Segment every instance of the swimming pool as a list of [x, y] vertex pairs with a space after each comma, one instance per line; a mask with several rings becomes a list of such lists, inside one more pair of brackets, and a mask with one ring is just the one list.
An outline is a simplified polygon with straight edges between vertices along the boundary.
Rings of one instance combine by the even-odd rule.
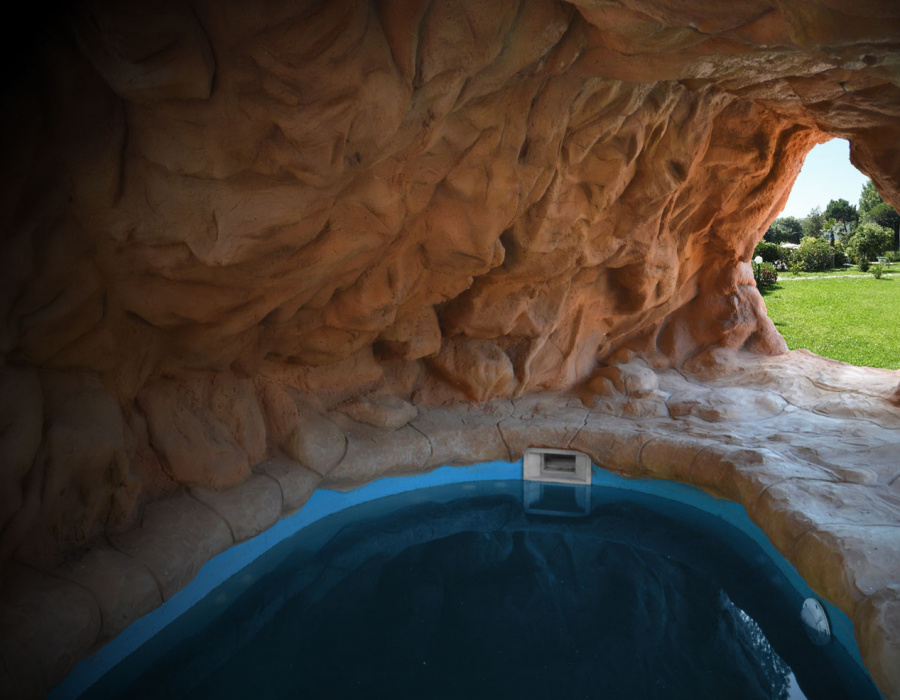
[[54, 692], [54, 697], [430, 697], [689, 697], [880, 698], [860, 664], [847, 617], [827, 605], [835, 637], [826, 646], [813, 645], [799, 619], [802, 602], [813, 594], [738, 506], [677, 483], [627, 480], [594, 467], [587, 492], [549, 489], [537, 509], [521, 478], [521, 464], [494, 463], [467, 468], [444, 468], [425, 476], [385, 479], [345, 494], [319, 490], [303, 510], [266, 533], [210, 562], [190, 586], [80, 666]]

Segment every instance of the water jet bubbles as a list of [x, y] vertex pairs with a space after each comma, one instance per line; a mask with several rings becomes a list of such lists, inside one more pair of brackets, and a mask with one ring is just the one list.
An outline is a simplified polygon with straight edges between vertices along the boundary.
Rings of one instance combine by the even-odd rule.
[[831, 641], [831, 634], [830, 625], [825, 611], [822, 605], [814, 598], [807, 598], [803, 603], [800, 617], [808, 636], [813, 643], [818, 646], [825, 646]]

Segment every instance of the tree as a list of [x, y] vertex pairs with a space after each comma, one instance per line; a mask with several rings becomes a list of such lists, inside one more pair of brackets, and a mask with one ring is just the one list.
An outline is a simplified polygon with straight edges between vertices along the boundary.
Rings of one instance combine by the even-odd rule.
[[892, 206], [884, 202], [880, 202], [867, 213], [867, 219], [884, 227], [892, 231], [896, 235], [900, 227], [900, 216]]
[[858, 222], [859, 216], [856, 207], [844, 199], [837, 199], [829, 202], [823, 214], [824, 219], [834, 219], [837, 223], [852, 224]]
[[900, 216], [892, 206], [884, 202], [872, 181], [868, 180], [862, 189], [859, 202], [860, 220], [865, 221], [871, 221], [889, 229], [893, 232], [893, 248], [900, 248]]
[[803, 233], [801, 222], [796, 218], [791, 216], [776, 219], [769, 228], [764, 236], [764, 240], [773, 243], [799, 243]]
[[869, 179], [863, 186], [860, 196], [859, 203], [859, 213], [861, 218], [865, 217], [874, 207], [884, 202], [871, 179]]
[[855, 229], [855, 224], [838, 221], [833, 218], [829, 218], [824, 223], [822, 227], [823, 234], [826, 234], [830, 245], [834, 246], [837, 240], [849, 240]]
[[890, 230], [871, 221], [865, 221], [857, 227], [856, 231], [847, 244], [847, 252], [855, 262], [872, 261], [891, 247], [893, 240], [893, 235]]
[[801, 222], [802, 231], [804, 236], [809, 237], [818, 237], [822, 235], [822, 229], [825, 219], [820, 208], [815, 206], [810, 212]]

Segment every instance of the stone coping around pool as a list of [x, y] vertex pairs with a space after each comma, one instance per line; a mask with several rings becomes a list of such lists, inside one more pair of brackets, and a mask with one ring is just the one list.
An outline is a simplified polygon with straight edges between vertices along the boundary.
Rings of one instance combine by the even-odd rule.
[[566, 448], [586, 452], [598, 466], [626, 477], [680, 481], [739, 503], [818, 594], [835, 604], [852, 620], [860, 652], [876, 683], [888, 698], [900, 698], [900, 410], [896, 404], [896, 372], [871, 371], [792, 352], [790, 357], [763, 358], [705, 376], [702, 360], [687, 375], [673, 370], [654, 371], [638, 360], [603, 369], [578, 393], [547, 393], [476, 404], [424, 407], [400, 425], [378, 427], [335, 412], [322, 417], [325, 431], [342, 433], [346, 441], [339, 456], [324, 454], [322, 463], [303, 465], [279, 452], [255, 466], [249, 479], [227, 491], [188, 489], [146, 507], [138, 527], [118, 535], [49, 571], [11, 564], [4, 575], [0, 597], [0, 696], [41, 698], [76, 664], [183, 588], [216, 555], [269, 529], [285, 516], [297, 512], [317, 487], [352, 488], [383, 476], [422, 473], [443, 465], [515, 460], [530, 446]]

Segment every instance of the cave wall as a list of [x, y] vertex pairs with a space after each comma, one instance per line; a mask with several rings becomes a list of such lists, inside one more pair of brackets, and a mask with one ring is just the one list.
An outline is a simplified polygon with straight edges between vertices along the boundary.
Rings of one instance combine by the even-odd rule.
[[[712, 346], [745, 347], [756, 353], [782, 353], [787, 347], [766, 317], [747, 264], [753, 246], [782, 205], [807, 150], [830, 134], [851, 139], [854, 162], [872, 175], [886, 198], [898, 205], [899, 11], [889, 3], [740, 3], [724, 12], [698, 3], [463, 3], [449, 2], [173, 3], [151, 9], [111, 2], [77, 3], [35, 43], [32, 72], [11, 85], [5, 132], [2, 347], [12, 455], [4, 476], [2, 551], [7, 556], [37, 521], [68, 547], [132, 520], [138, 501], [184, 484], [223, 487], [242, 481], [284, 430], [267, 433], [260, 413], [274, 384], [312, 394], [329, 406], [378, 389], [424, 404], [457, 399], [477, 401], [579, 385], [606, 358], [626, 346], [663, 368]], [[44, 497], [12, 528], [33, 481]], [[82, 437], [57, 448], [56, 430]]]
[[[67, 552], [135, 527], [146, 504], [186, 487], [222, 490], [250, 480], [253, 468], [278, 452], [325, 472], [346, 456], [346, 439], [321, 421], [330, 410], [367, 425], [402, 429], [419, 408], [597, 386], [597, 370], [635, 356], [656, 370], [679, 367], [717, 347], [774, 356], [788, 349], [766, 315], [748, 263], [754, 245], [783, 205], [806, 151], [834, 135], [851, 140], [851, 160], [872, 178], [886, 200], [900, 207], [900, 7], [890, 0], [744, 0], [720, 6], [698, 0], [522, 1], [167, 2], [149, 7], [110, 1], [75, 2], [37, 31], [22, 72], [7, 79], [3, 136], [0, 279], [0, 427], [0, 559], [36, 567], [58, 563]], [[474, 459], [448, 450], [447, 461]]]

